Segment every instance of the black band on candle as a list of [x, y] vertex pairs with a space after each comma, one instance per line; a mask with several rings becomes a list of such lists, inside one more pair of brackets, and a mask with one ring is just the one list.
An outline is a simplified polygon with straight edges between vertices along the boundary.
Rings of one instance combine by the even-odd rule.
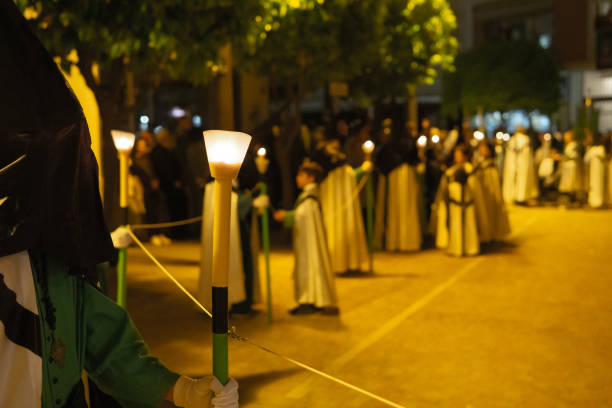
[[226, 334], [228, 331], [228, 287], [216, 287], [212, 286], [212, 297], [213, 333], [218, 334]]

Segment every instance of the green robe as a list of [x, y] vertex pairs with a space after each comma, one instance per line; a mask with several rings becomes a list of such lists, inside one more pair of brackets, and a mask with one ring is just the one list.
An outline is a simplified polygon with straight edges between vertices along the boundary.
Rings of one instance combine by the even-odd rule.
[[[178, 378], [178, 374], [171, 372], [161, 364], [159, 360], [151, 356], [143, 340], [126, 311], [80, 277], [68, 274], [68, 268], [58, 259], [33, 251], [29, 251], [34, 279], [41, 326], [43, 371], [42, 408], [63, 407], [79, 380], [83, 369], [104, 393], [110, 395], [125, 408], [158, 407]], [[54, 335], [49, 320], [49, 302], [55, 309], [55, 331]], [[43, 288], [45, 274], [50, 302], [46, 301]]]

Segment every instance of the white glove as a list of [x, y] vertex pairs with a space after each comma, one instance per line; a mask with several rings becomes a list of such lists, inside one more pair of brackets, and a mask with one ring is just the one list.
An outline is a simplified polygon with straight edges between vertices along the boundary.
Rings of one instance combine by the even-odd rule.
[[235, 379], [230, 379], [228, 383], [224, 386], [220, 383], [216, 377], [213, 377], [211, 388], [214, 392], [215, 396], [212, 400], [212, 408], [239, 408], [239, 403], [238, 384]]
[[115, 248], [127, 248], [132, 242], [132, 238], [128, 231], [127, 227], [119, 227], [111, 233], [111, 237], [113, 244]]
[[173, 397], [175, 406], [189, 408], [238, 408], [238, 384], [234, 379], [230, 379], [227, 385], [223, 386], [215, 377], [209, 376], [199, 379], [192, 379], [182, 375], [175, 384]]
[[259, 209], [267, 207], [269, 207], [270, 203], [269, 196], [267, 195], [260, 195], [254, 199], [252, 204], [255, 208]]

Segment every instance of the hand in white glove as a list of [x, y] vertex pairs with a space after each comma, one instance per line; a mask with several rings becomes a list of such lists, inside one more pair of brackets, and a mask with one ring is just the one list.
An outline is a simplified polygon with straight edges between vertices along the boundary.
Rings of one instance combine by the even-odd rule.
[[175, 384], [173, 397], [175, 406], [189, 408], [238, 408], [238, 384], [234, 379], [230, 379], [227, 385], [223, 386], [215, 377], [209, 376], [199, 379], [192, 379], [182, 375]]
[[124, 227], [119, 227], [111, 233], [111, 237], [113, 244], [115, 248], [125, 248], [129, 246], [132, 242], [132, 238], [128, 231], [128, 228]]
[[252, 204], [254, 208], [260, 209], [265, 207], [269, 207], [270, 203], [269, 196], [267, 195], [260, 195], [254, 199]]

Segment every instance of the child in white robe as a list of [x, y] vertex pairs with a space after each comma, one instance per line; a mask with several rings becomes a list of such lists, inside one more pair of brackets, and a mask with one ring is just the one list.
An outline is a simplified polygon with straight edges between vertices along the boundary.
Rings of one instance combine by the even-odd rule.
[[319, 200], [317, 193], [317, 183], [322, 178], [323, 172], [321, 166], [314, 162], [305, 162], [300, 168], [296, 177], [296, 182], [302, 192], [298, 197], [294, 209], [290, 211], [279, 210], [274, 213], [275, 220], [283, 222], [285, 226], [293, 228], [293, 242], [295, 258], [294, 275], [295, 299], [299, 305], [288, 312], [293, 315], [311, 314], [318, 312], [330, 315], [335, 315], [339, 313], [336, 303], [336, 293], [334, 277], [332, 272]]

